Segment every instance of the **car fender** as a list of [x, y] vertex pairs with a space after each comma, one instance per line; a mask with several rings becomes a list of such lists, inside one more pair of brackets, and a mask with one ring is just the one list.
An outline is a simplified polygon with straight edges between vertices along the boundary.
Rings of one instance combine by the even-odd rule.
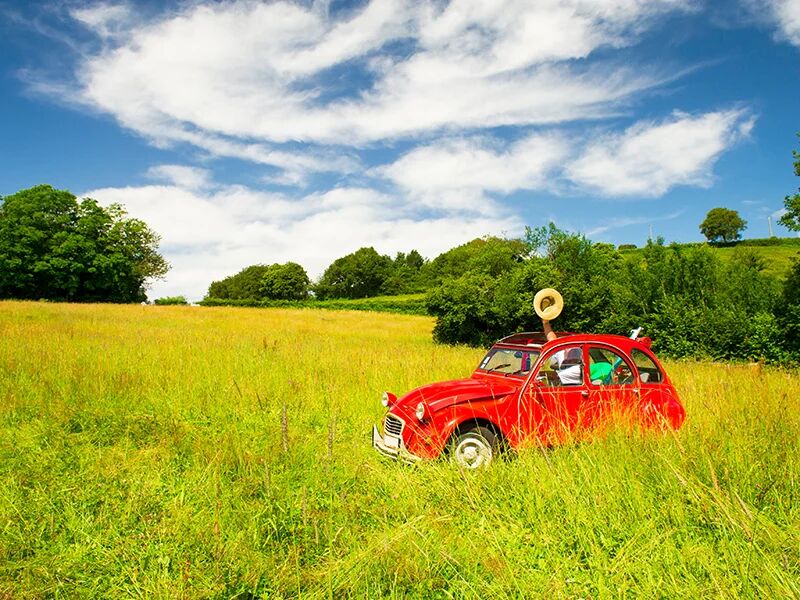
[[501, 437], [506, 438], [507, 434], [500, 424], [501, 419], [498, 418], [497, 411], [490, 411], [467, 404], [458, 404], [444, 410], [444, 420], [440, 428], [439, 445], [438, 452], [444, 451], [453, 434], [462, 423], [473, 422], [484, 422], [490, 425], [499, 432]]

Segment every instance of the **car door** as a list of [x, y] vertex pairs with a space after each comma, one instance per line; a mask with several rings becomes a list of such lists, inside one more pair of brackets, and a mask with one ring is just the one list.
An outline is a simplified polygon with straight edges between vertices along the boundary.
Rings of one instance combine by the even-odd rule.
[[585, 414], [587, 427], [593, 428], [621, 416], [629, 415], [638, 407], [639, 387], [635, 372], [630, 361], [620, 349], [604, 344], [590, 344], [588, 348], [589, 370], [588, 375], [589, 387], [589, 397]]
[[585, 374], [584, 344], [563, 344], [550, 350], [540, 358], [521, 395], [523, 402], [530, 404], [527, 415], [534, 416], [538, 413], [539, 417], [537, 421], [530, 420], [527, 424], [528, 434], [537, 437], [543, 444], [560, 443], [571, 437], [582, 425], [584, 412], [589, 395]]

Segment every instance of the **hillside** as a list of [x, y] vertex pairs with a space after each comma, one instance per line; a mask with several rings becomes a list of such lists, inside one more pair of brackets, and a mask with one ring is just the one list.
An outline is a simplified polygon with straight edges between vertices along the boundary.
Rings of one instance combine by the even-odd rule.
[[[758, 238], [742, 240], [736, 243], [724, 245], [709, 245], [721, 259], [728, 261], [733, 259], [736, 254], [744, 250], [751, 251], [764, 260], [764, 273], [784, 278], [788, 274], [794, 259], [800, 258], [800, 238]], [[624, 256], [631, 258], [642, 252], [643, 248], [627, 248], [623, 245], [618, 248]], [[680, 247], [690, 247], [704, 245], [704, 243], [676, 244]]]

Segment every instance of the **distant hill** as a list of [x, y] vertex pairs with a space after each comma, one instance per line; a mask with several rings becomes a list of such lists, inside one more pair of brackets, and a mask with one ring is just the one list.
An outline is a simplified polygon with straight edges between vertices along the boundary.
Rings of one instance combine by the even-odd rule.
[[[765, 273], [781, 277], [786, 277], [795, 259], [800, 259], [800, 238], [776, 238], [747, 239], [727, 244], [708, 244], [719, 255], [722, 260], [731, 260], [739, 249], [751, 250], [761, 257], [765, 263]], [[617, 248], [624, 256], [633, 258], [637, 254], [642, 252], [642, 248], [632, 248], [626, 245], [621, 245]], [[689, 247], [706, 245], [698, 242], [694, 243], [676, 244], [682, 247]]]

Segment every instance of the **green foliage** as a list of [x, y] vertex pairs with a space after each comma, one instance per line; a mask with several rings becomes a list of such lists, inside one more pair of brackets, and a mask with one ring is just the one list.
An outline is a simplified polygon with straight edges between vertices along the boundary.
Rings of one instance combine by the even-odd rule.
[[393, 264], [391, 259], [387, 256], [378, 254], [373, 247], [366, 247], [336, 260], [328, 267], [314, 288], [315, 293], [320, 299], [341, 298], [362, 298], [380, 295], [382, 287], [391, 274]]
[[399, 252], [393, 261], [389, 274], [381, 286], [381, 294], [396, 295], [421, 292], [425, 290], [424, 269], [426, 261], [417, 250], [412, 250], [407, 254]]
[[777, 311], [778, 318], [784, 332], [786, 345], [796, 356], [800, 356], [800, 259], [796, 259], [790, 274], [784, 285], [781, 301]]
[[623, 251], [631, 250], [635, 250], [637, 248], [636, 244], [622, 244], [618, 246], [618, 250]]
[[[796, 231], [800, 231], [800, 193], [784, 197], [784, 206], [786, 211], [781, 217], [779, 222], [790, 230]], [[800, 153], [793, 151], [794, 163], [794, 171], [796, 176], [800, 176]]]
[[308, 296], [310, 281], [306, 272], [301, 265], [293, 262], [270, 265], [263, 273], [259, 297], [274, 300], [305, 300]]
[[540, 288], [555, 287], [562, 293], [566, 306], [554, 326], [563, 331], [626, 334], [640, 324], [653, 339], [655, 350], [666, 356], [688, 356], [785, 362], [794, 356], [784, 338], [786, 332], [775, 308], [780, 304], [781, 282], [764, 272], [764, 261], [750, 248], [739, 248], [731, 259], [723, 262], [709, 245], [665, 246], [663, 240], [651, 241], [640, 251], [625, 258], [610, 245], [592, 243], [584, 237], [564, 232], [552, 225], [527, 231], [525, 240], [531, 257], [496, 278], [478, 272], [445, 281], [428, 294], [428, 311], [438, 319], [433, 333], [436, 341], [484, 346], [513, 331], [541, 331], [541, 322], [533, 309], [533, 297]]
[[263, 279], [270, 267], [263, 265], [253, 265], [245, 268], [236, 274], [223, 279], [219, 281], [212, 282], [209, 287], [207, 298], [238, 300], [258, 299], [262, 297], [262, 291]]
[[487, 346], [498, 337], [497, 314], [491, 309], [497, 285], [496, 279], [483, 273], [467, 273], [459, 277], [446, 280], [442, 285], [429, 292], [426, 301], [428, 312], [438, 317], [433, 332], [434, 340], [445, 343], [464, 343], [479, 346]]
[[710, 210], [705, 219], [700, 226], [701, 233], [711, 242], [721, 242], [726, 243], [737, 240], [741, 238], [741, 232], [746, 228], [747, 222], [741, 218], [737, 211], [730, 209], [719, 207]]
[[469, 272], [474, 273], [480, 273], [495, 277], [513, 268], [523, 259], [527, 251], [526, 245], [521, 240], [511, 239], [504, 239], [490, 236], [483, 238], [478, 238], [441, 254], [425, 266], [425, 275], [429, 286], [433, 286], [448, 278], [457, 278]]
[[80, 202], [68, 191], [55, 189], [47, 185], [40, 185], [0, 199], [0, 298], [41, 299], [81, 301], [137, 302], [146, 299], [145, 288], [148, 280], [165, 276], [169, 266], [157, 251], [159, 237], [142, 221], [126, 217], [124, 209], [117, 204], [104, 209], [95, 200], [87, 198]]
[[186, 298], [187, 297], [180, 295], [182, 296], [175, 296], [163, 297], [155, 299], [154, 302], [155, 305], [188, 305], [189, 303]]

